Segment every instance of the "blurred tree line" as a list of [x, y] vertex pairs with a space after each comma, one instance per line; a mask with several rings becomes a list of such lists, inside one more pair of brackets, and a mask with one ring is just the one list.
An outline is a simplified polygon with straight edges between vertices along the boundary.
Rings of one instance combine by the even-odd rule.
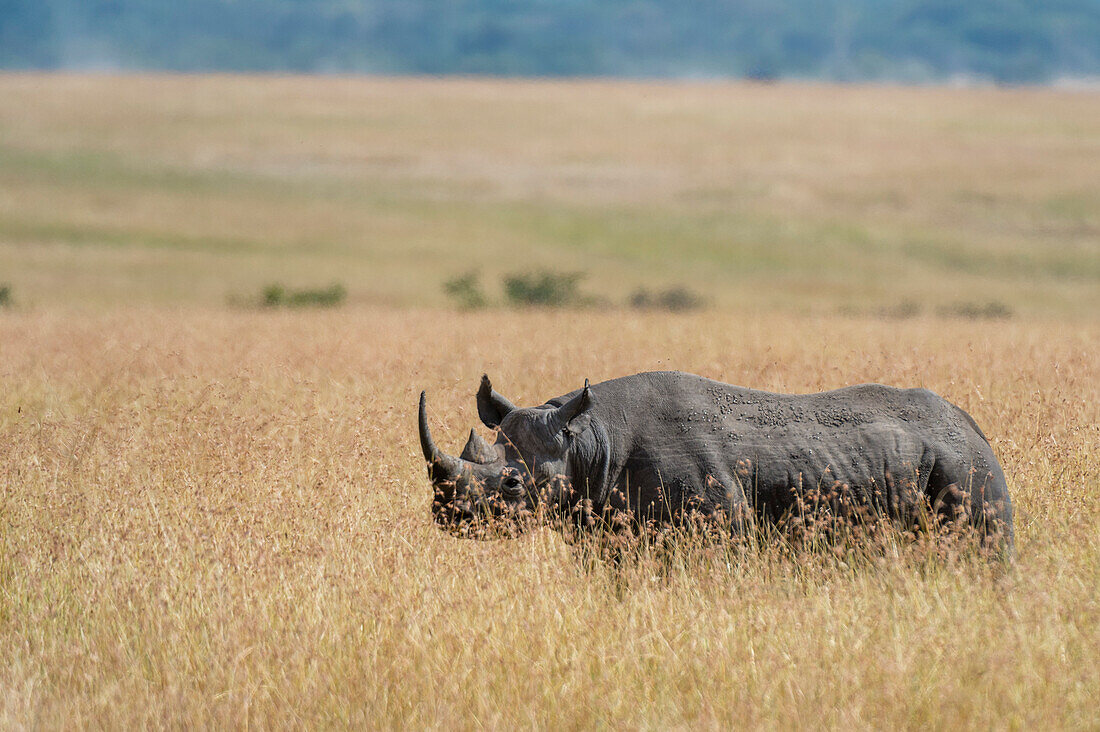
[[1100, 76], [1100, 0], [694, 0], [400, 0], [0, 0], [0, 66], [13, 68], [135, 69], [521, 75], [530, 76], [599, 75], [659, 77], [714, 77], [935, 80], [963, 74], [1003, 82], [1040, 82], [1063, 76]]

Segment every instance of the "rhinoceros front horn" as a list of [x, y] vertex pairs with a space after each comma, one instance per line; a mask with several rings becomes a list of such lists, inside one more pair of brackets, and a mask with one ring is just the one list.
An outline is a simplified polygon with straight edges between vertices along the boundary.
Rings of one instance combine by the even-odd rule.
[[422, 391], [419, 403], [419, 433], [421, 445], [425, 460], [431, 464], [431, 472], [433, 479], [440, 477], [454, 477], [461, 471], [461, 461], [457, 458], [445, 454], [437, 447], [433, 440], [427, 423], [426, 404], [426, 392]]

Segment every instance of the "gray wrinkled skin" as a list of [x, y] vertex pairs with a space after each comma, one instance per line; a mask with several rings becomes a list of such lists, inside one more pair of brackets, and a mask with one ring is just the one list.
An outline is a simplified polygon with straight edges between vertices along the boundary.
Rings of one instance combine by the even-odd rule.
[[676, 525], [702, 517], [737, 528], [746, 517], [779, 525], [814, 508], [860, 520], [887, 516], [907, 529], [919, 524], [922, 512], [942, 524], [976, 530], [985, 544], [1011, 554], [1013, 542], [1012, 506], [1003, 472], [985, 436], [967, 413], [928, 390], [868, 384], [808, 395], [775, 394], [738, 387], [679, 372], [654, 372], [628, 376], [589, 386], [532, 408], [518, 408], [494, 390], [486, 375], [476, 398], [480, 418], [498, 433], [495, 444], [488, 444], [473, 432], [460, 458], [447, 456], [435, 446], [428, 429], [424, 393], [420, 410], [421, 443], [435, 490], [434, 517], [441, 526], [456, 528], [483, 518], [521, 531], [527, 518], [541, 513], [582, 529], [608, 526], [608, 516], [630, 516], [634, 525]]

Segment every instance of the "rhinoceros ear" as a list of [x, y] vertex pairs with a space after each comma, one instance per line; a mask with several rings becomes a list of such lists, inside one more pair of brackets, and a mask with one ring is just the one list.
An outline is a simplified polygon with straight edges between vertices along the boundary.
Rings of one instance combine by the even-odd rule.
[[468, 440], [460, 456], [464, 460], [481, 464], [485, 464], [493, 462], [497, 457], [492, 448], [486, 441], [477, 434], [475, 430], [471, 429]]
[[479, 416], [484, 424], [490, 428], [496, 428], [508, 413], [516, 408], [512, 403], [493, 389], [488, 376], [483, 375], [477, 395], [477, 404]]
[[573, 434], [579, 434], [586, 430], [591, 420], [589, 410], [593, 402], [588, 379], [586, 379], [584, 387], [581, 393], [559, 408], [557, 418], [562, 429], [566, 430]]

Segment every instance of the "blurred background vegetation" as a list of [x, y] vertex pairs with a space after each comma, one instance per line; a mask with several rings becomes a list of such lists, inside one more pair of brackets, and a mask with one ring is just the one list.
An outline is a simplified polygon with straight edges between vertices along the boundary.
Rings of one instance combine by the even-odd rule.
[[931, 80], [962, 76], [1005, 82], [1027, 82], [1100, 75], [1100, 4], [1093, 0], [713, 0], [685, 3], [678, 0], [541, 0], [523, 3], [500, 0], [196, 0], [178, 3], [159, 0], [0, 0], [0, 66], [19, 68], [358, 72], [396, 74], [475, 74], [541, 76], [716, 77]]
[[697, 308], [979, 318], [1096, 316], [1100, 300], [1100, 0], [738, 0], [680, 3], [669, 0], [400, 0], [0, 0], [0, 281], [8, 307], [162, 304], [309, 306], [361, 303], [391, 306]]
[[[1100, 94], [1038, 88], [1003, 89], [785, 83], [445, 79], [311, 76], [50, 73], [0, 73], [0, 277], [15, 308], [252, 303], [274, 282], [283, 307], [325, 300], [390, 306], [611, 305], [675, 310], [702, 302], [719, 309], [857, 314], [1096, 318], [1100, 298]], [[473, 270], [481, 276], [477, 283], [460, 279]]]

